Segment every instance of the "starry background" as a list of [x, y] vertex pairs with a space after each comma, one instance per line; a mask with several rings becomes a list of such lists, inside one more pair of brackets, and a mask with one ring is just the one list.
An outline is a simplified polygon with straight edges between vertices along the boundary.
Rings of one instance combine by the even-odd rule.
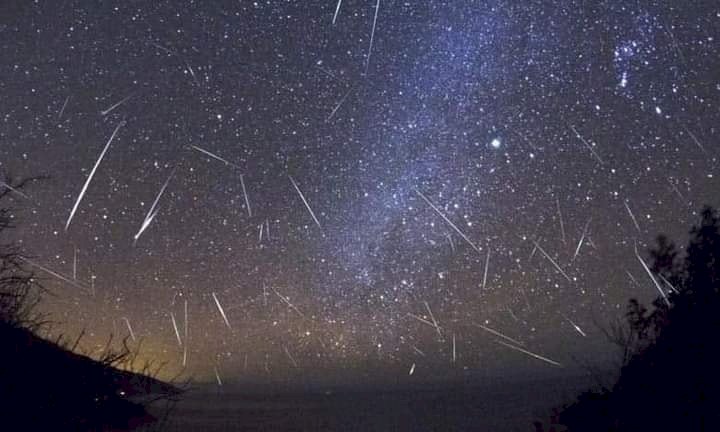
[[[164, 377], [180, 372], [202, 379], [284, 380], [443, 379], [479, 374], [509, 375], [540, 374], [560, 367], [514, 349], [521, 348], [572, 369], [585, 362], [609, 365], [615, 354], [598, 328], [621, 315], [630, 296], [648, 301], [659, 294], [634, 253], [635, 243], [643, 254], [661, 231], [682, 243], [702, 204], [719, 204], [717, 159], [720, 83], [720, 9], [715, 2], [628, 1], [328, 1], [88, 2], [66, 1], [2, 2], [0, 16], [0, 172], [17, 176], [50, 175], [12, 198], [20, 228], [12, 236], [22, 244], [51, 293], [41, 307], [56, 320], [51, 333], [74, 336], [86, 328], [81, 350], [98, 356], [111, 333], [142, 345], [141, 358], [167, 363]], [[70, 213], [95, 163], [116, 131], [71, 220]]]

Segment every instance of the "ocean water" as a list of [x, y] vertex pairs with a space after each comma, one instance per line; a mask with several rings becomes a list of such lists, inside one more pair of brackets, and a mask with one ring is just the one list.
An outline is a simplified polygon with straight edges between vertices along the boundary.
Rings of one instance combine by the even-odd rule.
[[458, 431], [534, 431], [533, 420], [541, 420], [547, 424], [552, 408], [570, 400], [581, 390], [587, 387], [586, 381], [549, 380], [521, 383], [447, 387], [443, 388], [382, 391], [378, 390], [272, 394], [245, 394], [237, 390], [229, 391], [225, 389], [189, 391], [174, 409], [160, 431], [214, 432], [241, 431]]

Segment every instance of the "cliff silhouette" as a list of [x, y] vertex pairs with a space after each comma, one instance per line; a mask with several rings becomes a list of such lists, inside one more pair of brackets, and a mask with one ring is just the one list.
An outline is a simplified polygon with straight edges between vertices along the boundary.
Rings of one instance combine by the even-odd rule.
[[[122, 370], [133, 367], [134, 353], [123, 340], [120, 348], [113, 348], [111, 337], [100, 359], [93, 359], [75, 352], [82, 335], [70, 347], [59, 339], [52, 341], [38, 337], [39, 332], [49, 324], [48, 317], [38, 312], [37, 306], [47, 292], [39, 279], [28, 267], [27, 258], [16, 243], [4, 241], [4, 237], [14, 226], [12, 208], [0, 205], [0, 430], [92, 431], [127, 430], [154, 424], [158, 419], [148, 412], [148, 408], [153, 402], [174, 400], [181, 392], [178, 388], [147, 375], [147, 367], [139, 373]], [[35, 179], [16, 181], [7, 177], [0, 188], [0, 203], [11, 201], [14, 194], [25, 195], [20, 191]]]
[[2, 351], [0, 358], [0, 409], [2, 422], [16, 427], [4, 430], [50, 430], [55, 431], [74, 430], [130, 430], [139, 426], [152, 424], [159, 420], [147, 412], [147, 404], [156, 398], [170, 398], [179, 394], [179, 390], [173, 386], [151, 377], [119, 369], [114, 366], [123, 356], [122, 351], [100, 361], [75, 353], [53, 342], [42, 339], [27, 329], [0, 323], [0, 343]]

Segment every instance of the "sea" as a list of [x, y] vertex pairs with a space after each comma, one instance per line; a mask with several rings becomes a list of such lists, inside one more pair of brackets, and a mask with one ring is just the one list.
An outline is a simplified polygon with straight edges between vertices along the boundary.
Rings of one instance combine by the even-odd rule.
[[163, 414], [164, 420], [158, 424], [158, 431], [213, 432], [246, 431], [364, 431], [395, 431], [399, 432], [450, 431], [536, 431], [533, 421], [540, 421], [548, 430], [553, 414], [553, 409], [573, 400], [579, 392], [592, 386], [592, 380], [586, 376], [527, 380], [495, 380], [485, 383], [422, 386], [414, 388], [370, 389], [335, 388], [326, 390], [278, 392], [246, 391], [236, 387], [202, 386], [188, 390], [177, 404]]

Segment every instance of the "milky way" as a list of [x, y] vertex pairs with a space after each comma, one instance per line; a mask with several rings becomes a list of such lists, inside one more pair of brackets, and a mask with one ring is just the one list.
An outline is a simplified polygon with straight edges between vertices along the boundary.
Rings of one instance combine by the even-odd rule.
[[507, 375], [576, 367], [585, 360], [608, 364], [614, 356], [599, 327], [620, 316], [629, 297], [651, 300], [659, 291], [635, 255], [636, 244], [642, 256], [658, 233], [666, 233], [682, 244], [703, 203], [718, 205], [717, 126], [720, 116], [720, 9], [711, 2], [542, 1], [408, 2], [386, 0], [306, 2], [67, 2], [14, 2], [0, 7], [0, 172], [14, 176], [49, 175], [12, 197], [19, 226], [15, 233], [51, 293], [41, 306], [56, 322], [50, 333], [74, 335], [87, 328], [80, 350], [98, 356], [110, 333], [141, 345], [142, 358], [165, 362], [168, 376], [178, 372], [204, 379], [292, 380], [315, 375], [347, 380], [360, 376], [402, 376], [404, 380], [445, 378], [480, 372]]

